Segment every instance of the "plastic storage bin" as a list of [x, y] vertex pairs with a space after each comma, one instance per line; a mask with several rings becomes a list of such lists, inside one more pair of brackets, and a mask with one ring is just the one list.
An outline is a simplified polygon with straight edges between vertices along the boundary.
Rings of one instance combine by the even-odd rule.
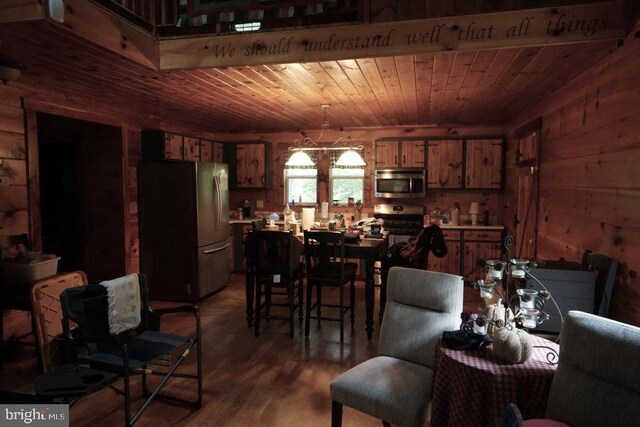
[[60, 257], [54, 257], [52, 258], [29, 263], [9, 262], [3, 262], [1, 265], [8, 282], [30, 282], [56, 275]]

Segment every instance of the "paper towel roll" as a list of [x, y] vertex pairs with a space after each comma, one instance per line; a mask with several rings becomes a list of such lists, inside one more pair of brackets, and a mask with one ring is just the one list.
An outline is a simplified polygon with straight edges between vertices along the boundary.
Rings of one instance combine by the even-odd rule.
[[313, 208], [303, 208], [302, 211], [302, 228], [303, 230], [307, 230], [311, 228], [312, 224], [314, 223], [315, 215], [315, 209]]
[[329, 216], [328, 211], [328, 202], [322, 202], [321, 205], [321, 218], [324, 219], [328, 219]]

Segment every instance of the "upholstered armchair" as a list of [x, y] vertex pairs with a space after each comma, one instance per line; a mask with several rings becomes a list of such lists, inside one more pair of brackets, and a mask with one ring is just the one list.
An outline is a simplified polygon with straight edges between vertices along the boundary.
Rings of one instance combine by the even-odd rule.
[[388, 300], [379, 338], [378, 356], [362, 363], [345, 372], [330, 384], [332, 403], [332, 426], [341, 426], [343, 404], [398, 426], [422, 426], [426, 416], [426, 409], [431, 397], [435, 350], [443, 331], [459, 328], [463, 299], [463, 277], [441, 273], [398, 267], [392, 267], [389, 272], [387, 292]]
[[640, 424], [640, 328], [579, 311], [570, 311], [563, 324], [560, 336], [560, 357], [558, 367], [552, 382], [547, 403], [546, 415], [547, 419], [522, 421], [517, 408], [511, 406], [506, 410], [505, 426], [549, 426], [570, 425], [575, 427], [592, 426], [628, 426]]

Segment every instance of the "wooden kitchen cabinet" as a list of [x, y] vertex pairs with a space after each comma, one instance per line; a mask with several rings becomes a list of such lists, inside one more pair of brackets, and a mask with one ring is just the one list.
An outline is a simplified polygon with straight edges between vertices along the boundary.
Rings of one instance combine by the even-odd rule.
[[483, 269], [478, 266], [478, 261], [493, 258], [500, 258], [502, 255], [502, 240], [503, 232], [499, 230], [479, 230], [475, 229], [455, 230], [442, 229], [447, 247], [447, 255], [442, 258], [438, 258], [429, 253], [429, 269], [435, 271], [463, 276], [467, 280], [475, 281], [484, 277]]
[[442, 229], [447, 247], [447, 255], [442, 258], [435, 257], [430, 251], [429, 256], [429, 270], [451, 274], [460, 275], [461, 267], [461, 257], [462, 251], [461, 232], [459, 231]]
[[425, 168], [425, 142], [421, 140], [385, 140], [383, 141], [376, 141], [375, 147], [376, 169], [395, 168]]
[[502, 233], [495, 231], [465, 231], [464, 238], [464, 248], [463, 269], [464, 273], [473, 272], [465, 278], [473, 281], [483, 279], [485, 275], [483, 268], [478, 265], [479, 261], [495, 258], [501, 258], [503, 246], [502, 243]]
[[463, 140], [455, 139], [447, 140], [429, 140], [427, 146], [427, 188], [434, 189], [450, 189], [462, 187], [463, 159]]
[[187, 137], [183, 137], [183, 159], [193, 161], [200, 161], [200, 140], [197, 138]]
[[142, 157], [146, 160], [163, 160], [167, 159], [176, 160], [181, 160], [183, 157], [183, 136], [177, 134], [155, 130], [144, 130], [142, 133], [141, 144], [142, 142]]
[[205, 140], [200, 140], [200, 160], [205, 162], [224, 163], [223, 147], [222, 143]]
[[503, 163], [503, 140], [499, 138], [478, 138], [476, 139], [451, 139], [429, 140], [427, 144], [427, 189], [460, 189], [479, 190], [502, 189]]
[[502, 185], [503, 143], [502, 139], [470, 139], [466, 141], [465, 176], [465, 188], [482, 189], [500, 189]]
[[142, 133], [142, 155], [145, 160], [180, 160], [224, 163], [223, 148], [223, 144], [194, 137], [189, 137], [158, 130], [144, 130]]
[[271, 146], [268, 142], [261, 141], [255, 142], [232, 143], [224, 144], [225, 154], [225, 162], [229, 164], [230, 187], [234, 189], [269, 189], [271, 185]]

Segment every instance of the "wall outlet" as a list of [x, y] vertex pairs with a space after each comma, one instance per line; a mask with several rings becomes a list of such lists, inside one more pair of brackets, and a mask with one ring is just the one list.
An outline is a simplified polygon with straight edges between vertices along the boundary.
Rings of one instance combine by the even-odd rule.
[[263, 200], [257, 200], [256, 203], [256, 208], [262, 208], [264, 207], [264, 203]]

